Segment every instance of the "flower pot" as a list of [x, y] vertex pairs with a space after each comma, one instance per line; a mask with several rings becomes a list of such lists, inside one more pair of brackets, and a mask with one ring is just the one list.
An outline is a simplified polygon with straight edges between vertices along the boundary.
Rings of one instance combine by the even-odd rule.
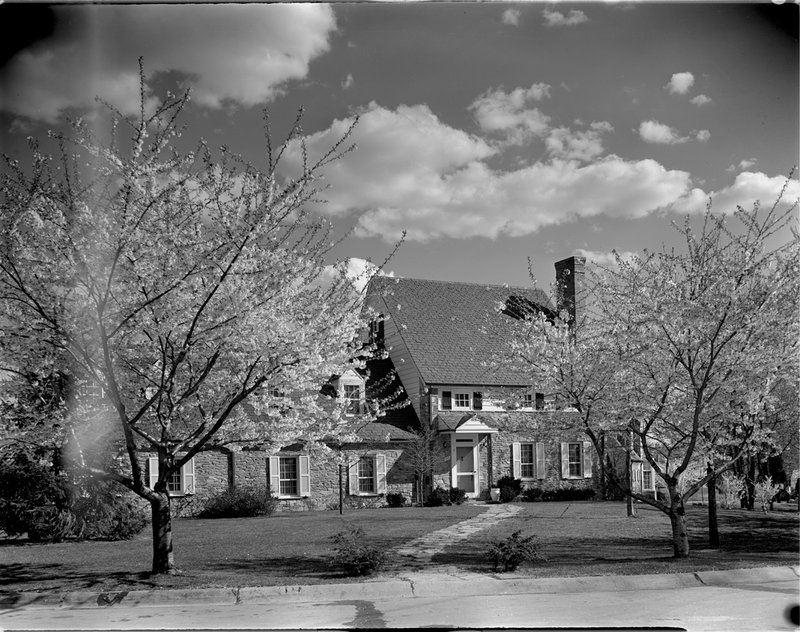
[[491, 488], [490, 493], [490, 497], [493, 502], [499, 502], [500, 496], [500, 489], [498, 488]]

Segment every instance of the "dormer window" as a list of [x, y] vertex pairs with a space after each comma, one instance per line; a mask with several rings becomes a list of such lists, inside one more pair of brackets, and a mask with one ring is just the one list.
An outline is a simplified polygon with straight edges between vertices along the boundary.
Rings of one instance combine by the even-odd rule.
[[348, 415], [354, 415], [363, 413], [366, 407], [365, 388], [365, 384], [363, 378], [354, 371], [348, 371], [338, 379], [338, 397], [345, 403], [344, 413]]

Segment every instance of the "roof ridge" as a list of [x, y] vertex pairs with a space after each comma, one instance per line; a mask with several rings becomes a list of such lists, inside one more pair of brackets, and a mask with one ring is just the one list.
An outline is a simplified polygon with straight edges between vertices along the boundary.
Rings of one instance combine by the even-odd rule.
[[484, 283], [460, 281], [451, 281], [432, 279], [425, 279], [413, 277], [396, 277], [384, 276], [379, 278], [384, 279], [388, 282], [395, 281], [418, 281], [430, 283], [435, 283], [452, 285], [482, 286], [487, 288], [510, 289], [516, 289], [530, 291], [540, 291], [545, 292], [538, 286], [529, 287], [495, 283]]

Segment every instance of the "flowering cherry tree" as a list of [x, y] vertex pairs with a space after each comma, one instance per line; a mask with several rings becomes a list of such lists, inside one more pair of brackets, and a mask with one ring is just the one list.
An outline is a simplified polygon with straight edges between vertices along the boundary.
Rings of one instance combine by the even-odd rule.
[[[76, 465], [98, 477], [119, 483], [150, 503], [153, 529], [153, 574], [174, 570], [168, 480], [199, 452], [222, 446], [275, 445], [336, 435], [342, 423], [344, 403], [320, 396], [320, 387], [332, 376], [363, 363], [364, 352], [358, 335], [365, 322], [360, 295], [346, 278], [344, 266], [325, 267], [324, 258], [334, 243], [330, 224], [306, 213], [303, 205], [320, 194], [315, 181], [321, 169], [352, 148], [346, 146], [348, 133], [321, 158], [305, 160], [299, 173], [281, 177], [277, 169], [287, 143], [303, 144], [299, 117], [283, 145], [272, 147], [268, 126], [264, 167], [258, 168], [224, 148], [214, 153], [202, 140], [194, 152], [178, 150], [183, 129], [176, 123], [189, 97], [169, 95], [154, 108], [143, 87], [141, 114], [133, 121], [110, 107], [110, 141], [100, 141], [87, 124], [78, 121], [70, 138], [54, 134], [61, 156], [48, 156], [32, 141], [33, 165], [27, 169], [6, 158], [2, 182], [2, 252], [0, 256], [0, 299], [4, 357], [12, 356], [17, 367], [54, 357], [65, 358], [76, 380], [102, 393], [103, 407], [84, 397], [68, 413]], [[144, 464], [147, 452], [158, 456], [158, 480], [151, 488]]]
[[[593, 272], [588, 290], [588, 315], [573, 332], [558, 320], [550, 322], [543, 316], [528, 321], [510, 346], [517, 362], [531, 368], [532, 383], [546, 382], [573, 402], [577, 411], [570, 423], [580, 422], [597, 447], [602, 436], [631, 433], [643, 456], [666, 488], [666, 499], [638, 493], [610, 467], [606, 473], [627, 495], [656, 507], [670, 517], [674, 555], [681, 558], [690, 555], [684, 502], [709, 482], [732, 468], [740, 459], [771, 444], [771, 418], [787, 385], [797, 399], [798, 306], [800, 299], [800, 250], [797, 229], [792, 224], [798, 201], [785, 202], [782, 195], [771, 208], [738, 209], [729, 217], [706, 211], [698, 231], [688, 218], [680, 229], [686, 249], [617, 260], [615, 266]], [[782, 418], [797, 430], [798, 418]]]

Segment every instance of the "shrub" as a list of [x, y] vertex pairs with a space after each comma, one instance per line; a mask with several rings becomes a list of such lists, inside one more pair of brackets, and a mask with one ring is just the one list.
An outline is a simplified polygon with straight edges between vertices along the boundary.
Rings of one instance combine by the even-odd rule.
[[277, 504], [277, 500], [271, 496], [270, 488], [242, 489], [235, 488], [224, 492], [209, 499], [202, 511], [198, 514], [198, 518], [229, 518], [267, 516], [273, 513]]
[[526, 502], [535, 502], [542, 500], [543, 489], [536, 487], [531, 487], [524, 490], [522, 494], [522, 500]]
[[331, 537], [335, 552], [333, 562], [342, 567], [348, 575], [357, 576], [368, 575], [379, 570], [386, 564], [387, 558], [386, 550], [367, 544], [364, 540], [364, 531], [359, 527], [352, 527], [348, 530], [342, 531]]
[[513, 478], [512, 476], [507, 475], [500, 478], [497, 482], [497, 486], [500, 490], [500, 502], [503, 503], [512, 501], [522, 493], [523, 485], [522, 480]]
[[449, 490], [441, 487], [437, 487], [429, 492], [424, 502], [424, 506], [430, 507], [434, 507], [451, 504]]
[[43, 458], [25, 450], [18, 450], [12, 453], [6, 453], [0, 463], [0, 529], [12, 536], [27, 534], [29, 539], [35, 541], [57, 542], [69, 539], [100, 539], [111, 540], [128, 539], [139, 533], [148, 522], [148, 513], [136, 504], [131, 493], [114, 483], [89, 478], [72, 480], [62, 471], [56, 470]]
[[526, 537], [521, 537], [521, 530], [517, 530], [504, 540], [497, 540], [491, 543], [487, 555], [489, 559], [493, 562], [493, 570], [497, 571], [501, 564], [503, 572], [514, 571], [522, 562], [542, 559], [537, 550], [535, 542], [535, 536], [531, 535]]
[[448, 490], [449, 504], [461, 505], [466, 499], [466, 494], [464, 490], [459, 488], [451, 488]]
[[386, 501], [389, 507], [396, 508], [404, 506], [406, 499], [402, 493], [398, 492], [395, 492], [386, 494]]

